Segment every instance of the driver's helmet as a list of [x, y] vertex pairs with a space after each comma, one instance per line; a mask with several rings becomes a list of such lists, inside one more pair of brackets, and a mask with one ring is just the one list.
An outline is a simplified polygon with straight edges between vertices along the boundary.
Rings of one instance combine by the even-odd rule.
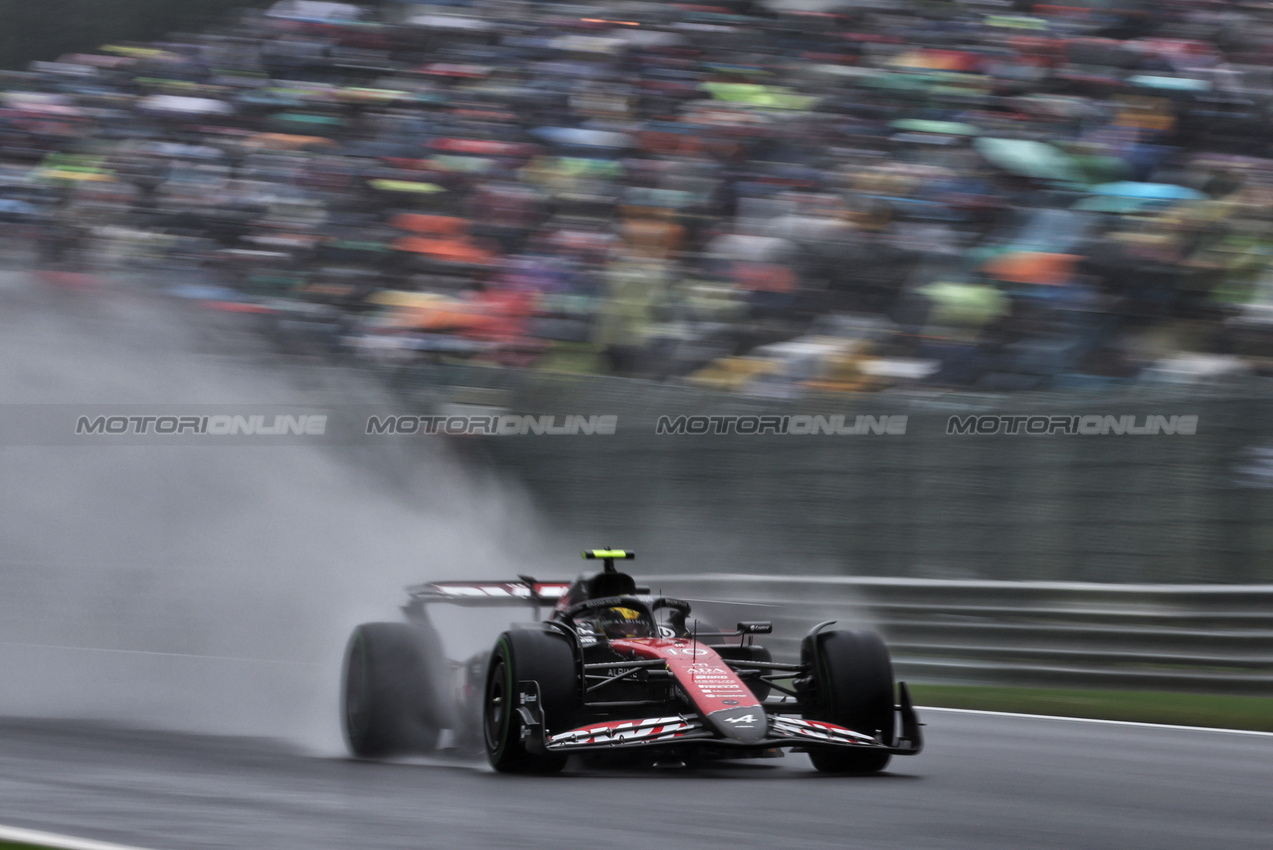
[[653, 628], [647, 617], [643, 616], [641, 612], [636, 609], [622, 606], [613, 606], [602, 609], [598, 617], [598, 625], [608, 639], [653, 637]]

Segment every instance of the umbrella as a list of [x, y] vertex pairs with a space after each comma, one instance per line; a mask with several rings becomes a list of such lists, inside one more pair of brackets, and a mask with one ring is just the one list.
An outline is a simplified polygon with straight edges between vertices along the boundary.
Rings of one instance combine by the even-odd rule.
[[494, 24], [481, 18], [465, 17], [453, 15], [426, 15], [411, 16], [405, 21], [406, 25], [438, 29], [487, 31], [493, 28]]
[[498, 162], [488, 158], [473, 156], [449, 155], [444, 154], [433, 157], [427, 161], [431, 168], [442, 171], [459, 173], [476, 174], [486, 173], [495, 169], [499, 166]]
[[463, 237], [436, 238], [416, 236], [404, 236], [393, 241], [392, 247], [397, 250], [409, 253], [417, 254], [448, 262], [467, 264], [484, 264], [492, 261], [495, 257], [468, 241]]
[[38, 208], [33, 205], [23, 201], [0, 198], [0, 216], [8, 216], [16, 218], [21, 218], [36, 217], [39, 212]]
[[192, 145], [151, 140], [142, 142], [137, 147], [137, 152], [144, 154], [180, 158], [205, 159], [220, 159], [225, 156], [224, 152], [214, 147], [203, 145]]
[[1187, 187], [1173, 184], [1142, 182], [1120, 181], [1093, 186], [1091, 190], [1094, 194], [1157, 201], [1203, 200], [1208, 197], [1203, 192]]
[[531, 135], [555, 144], [586, 147], [624, 148], [631, 147], [634, 143], [632, 137], [622, 133], [578, 128], [556, 127], [541, 127], [530, 131]]
[[1082, 171], [1071, 157], [1052, 145], [1040, 141], [993, 138], [979, 138], [974, 143], [975, 148], [988, 162], [1009, 173], [1042, 180], [1054, 180], [1080, 183], [1084, 182]]
[[668, 31], [636, 28], [622, 28], [609, 31], [609, 36], [630, 44], [646, 48], [679, 46], [689, 42], [684, 35]]
[[893, 140], [901, 143], [912, 144], [947, 145], [956, 144], [958, 140], [956, 137], [948, 135], [931, 133], [902, 133], [892, 136]]
[[59, 61], [102, 68], [117, 68], [127, 64], [130, 60], [124, 56], [106, 56], [95, 54], [86, 54], [78, 53], [61, 57]]
[[1161, 205], [1162, 201], [1144, 198], [1123, 197], [1111, 195], [1097, 195], [1082, 199], [1069, 208], [1078, 211], [1113, 213], [1124, 214], [1138, 212], [1150, 208]]
[[611, 178], [617, 178], [623, 174], [623, 167], [619, 162], [608, 159], [599, 159], [583, 157], [558, 157], [552, 163], [550, 167], [554, 173], [565, 177], [594, 178], [604, 179]]
[[346, 124], [345, 120], [337, 116], [312, 113], [283, 112], [274, 114], [271, 119], [275, 121], [326, 126], [340, 126]]
[[785, 87], [747, 83], [705, 82], [700, 87], [707, 91], [717, 100], [751, 106], [778, 109], [805, 109], [815, 103], [819, 98], [794, 94]]
[[611, 54], [621, 49], [626, 44], [623, 39], [614, 37], [570, 34], [555, 37], [551, 44], [552, 49], [564, 52], [578, 52]]
[[960, 51], [938, 50], [927, 50], [921, 49], [906, 52], [889, 59], [885, 64], [892, 67], [909, 68], [942, 71], [972, 71], [977, 58], [972, 54]]
[[532, 151], [533, 146], [524, 144], [477, 139], [449, 138], [436, 139], [431, 145], [434, 149], [456, 154], [503, 156], [513, 156], [527, 154]]
[[1060, 118], [1100, 118], [1100, 109], [1087, 99], [1073, 96], [1036, 94], [1010, 97], [1004, 102], [1014, 108], [1027, 113]]
[[1100, 155], [1072, 154], [1076, 163], [1086, 176], [1088, 183], [1097, 183], [1114, 182], [1127, 175], [1130, 170], [1129, 165], [1119, 157]]
[[56, 179], [79, 182], [110, 182], [114, 180], [111, 174], [98, 170], [83, 170], [71, 168], [42, 168], [35, 172], [36, 176], [45, 179]]
[[231, 301], [242, 299], [242, 293], [225, 287], [201, 284], [179, 284], [170, 287], [166, 290], [172, 295], [183, 298], [198, 300], [208, 300]]
[[334, 22], [356, 22], [360, 20], [361, 9], [358, 5], [318, 0], [282, 0], [272, 5], [266, 13], [267, 17], [296, 21], [325, 23]]
[[379, 290], [368, 296], [367, 301], [373, 304], [381, 306], [400, 307], [431, 306], [439, 302], [444, 302], [448, 300], [447, 296], [436, 293], [431, 293], [397, 290]]
[[174, 60], [183, 58], [177, 54], [160, 49], [135, 46], [107, 44], [98, 48], [101, 52], [112, 53], [129, 58], [160, 59]]
[[236, 97], [238, 103], [255, 106], [278, 107], [288, 107], [299, 106], [304, 103], [304, 99], [296, 94], [275, 89], [267, 89], [263, 90], [248, 91]]
[[401, 213], [394, 216], [390, 223], [393, 227], [421, 234], [461, 236], [467, 231], [467, 223], [465, 219], [453, 216], [435, 215], [415, 213]]
[[867, 88], [878, 89], [883, 89], [896, 94], [910, 93], [917, 94], [927, 92], [935, 83], [930, 75], [925, 75], [899, 72], [876, 73], [866, 77], [861, 84]]
[[399, 327], [434, 330], [482, 327], [489, 323], [490, 317], [483, 313], [480, 306], [461, 301], [441, 294], [390, 290], [379, 290], [367, 298], [371, 303], [392, 308], [397, 312], [393, 324]]
[[61, 117], [78, 117], [85, 114], [82, 110], [74, 106], [70, 98], [64, 95], [27, 92], [0, 92], [0, 102], [13, 109], [28, 113]]
[[207, 98], [201, 98], [171, 95], [152, 95], [141, 100], [138, 104], [140, 109], [156, 112], [164, 112], [182, 114], [231, 114], [235, 111], [232, 105], [224, 101]]
[[353, 86], [340, 89], [336, 94], [342, 100], [357, 102], [391, 102], [399, 100], [410, 100], [414, 97], [411, 92], [389, 89]]
[[983, 264], [982, 271], [989, 276], [1005, 281], [1030, 284], [1059, 285], [1069, 280], [1079, 256], [1072, 254], [1024, 251], [1002, 254]]
[[986, 17], [985, 26], [1010, 29], [1035, 30], [1048, 30], [1050, 25], [1047, 19], [1036, 17], [1012, 15], [991, 15]]
[[463, 78], [476, 78], [488, 76], [491, 72], [491, 67], [473, 64], [449, 63], [434, 63], [429, 65], [416, 68], [416, 72], [430, 75]]
[[1149, 75], [1136, 75], [1129, 78], [1127, 82], [1141, 87], [1169, 91], [1183, 91], [1188, 92], [1209, 91], [1212, 87], [1211, 83], [1205, 80], [1167, 76]]
[[975, 135], [980, 131], [974, 126], [969, 124], [957, 122], [916, 119], [904, 119], [892, 122], [892, 127], [896, 129], [914, 132], [950, 135]]
[[296, 150], [316, 146], [334, 146], [336, 143], [329, 139], [316, 136], [298, 135], [279, 133], [262, 133], [254, 136], [244, 144], [248, 147], [284, 150]]
[[442, 187], [432, 183], [386, 179], [374, 179], [369, 181], [369, 185], [373, 188], [381, 191], [407, 193], [430, 194], [447, 191]]

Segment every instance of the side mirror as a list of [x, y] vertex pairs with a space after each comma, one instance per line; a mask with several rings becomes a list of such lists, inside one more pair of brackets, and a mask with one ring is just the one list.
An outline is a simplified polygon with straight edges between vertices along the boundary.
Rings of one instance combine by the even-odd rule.
[[773, 630], [772, 622], [767, 622], [756, 621], [752, 622], [739, 622], [737, 625], [737, 630], [741, 635], [756, 634], [770, 634]]

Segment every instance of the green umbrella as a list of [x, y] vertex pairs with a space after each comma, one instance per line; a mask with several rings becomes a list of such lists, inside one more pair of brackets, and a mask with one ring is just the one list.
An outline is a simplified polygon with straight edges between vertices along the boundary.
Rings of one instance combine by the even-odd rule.
[[275, 114], [272, 118], [278, 121], [285, 121], [295, 123], [315, 125], [338, 126], [346, 123], [344, 119], [335, 116], [311, 113], [300, 113], [287, 112]]
[[369, 185], [373, 188], [382, 191], [429, 194], [446, 191], [443, 187], [430, 183], [399, 180], [381, 179], [374, 179], [369, 181]]
[[816, 102], [817, 98], [798, 95], [785, 87], [746, 83], [705, 82], [700, 86], [718, 100], [751, 106], [784, 109], [804, 109]]
[[1041, 180], [1054, 180], [1081, 184], [1086, 182], [1083, 172], [1071, 157], [1052, 145], [1040, 141], [1014, 139], [980, 138], [974, 142], [975, 148], [989, 163], [1009, 173]]
[[977, 135], [979, 131], [977, 127], [966, 123], [919, 119], [903, 119], [892, 122], [892, 128], [905, 131], [951, 135]]
[[450, 171], [476, 174], [485, 173], [494, 169], [498, 163], [494, 160], [486, 157], [447, 155], [436, 155], [429, 160], [434, 165]]
[[1114, 181], [1121, 179], [1129, 172], [1129, 165], [1118, 157], [1098, 155], [1074, 154], [1073, 159], [1091, 183], [1100, 183]]
[[1027, 16], [1005, 15], [991, 15], [986, 18], [984, 22], [986, 26], [1001, 28], [1029, 30], [1049, 30], [1049, 22], [1044, 18]]
[[863, 85], [869, 88], [877, 88], [889, 90], [895, 92], [926, 92], [937, 82], [928, 75], [912, 74], [897, 72], [892, 72], [877, 75], [864, 80]]

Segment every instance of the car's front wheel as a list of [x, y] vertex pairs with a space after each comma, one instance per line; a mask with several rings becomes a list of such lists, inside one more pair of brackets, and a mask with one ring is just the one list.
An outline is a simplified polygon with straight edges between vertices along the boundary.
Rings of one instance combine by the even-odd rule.
[[[805, 712], [806, 718], [826, 721], [876, 738], [884, 743], [891, 743], [894, 731], [894, 683], [891, 662], [887, 647], [878, 634], [870, 631], [834, 631], [807, 637], [802, 652], [802, 662], [811, 665], [817, 691], [813, 703]], [[870, 773], [882, 770], [890, 762], [890, 754], [875, 749], [819, 748], [810, 750], [810, 759], [819, 771], [837, 773]]]
[[578, 710], [576, 694], [578, 674], [573, 649], [565, 636], [554, 632], [527, 629], [506, 632], [500, 636], [492, 652], [486, 678], [483, 707], [483, 729], [487, 757], [497, 771], [515, 773], [554, 773], [564, 769], [567, 757], [556, 753], [535, 752], [535, 744], [523, 737], [524, 720], [517, 704], [520, 681], [535, 681], [538, 685], [540, 708], [544, 723], [556, 730], [572, 729]]

